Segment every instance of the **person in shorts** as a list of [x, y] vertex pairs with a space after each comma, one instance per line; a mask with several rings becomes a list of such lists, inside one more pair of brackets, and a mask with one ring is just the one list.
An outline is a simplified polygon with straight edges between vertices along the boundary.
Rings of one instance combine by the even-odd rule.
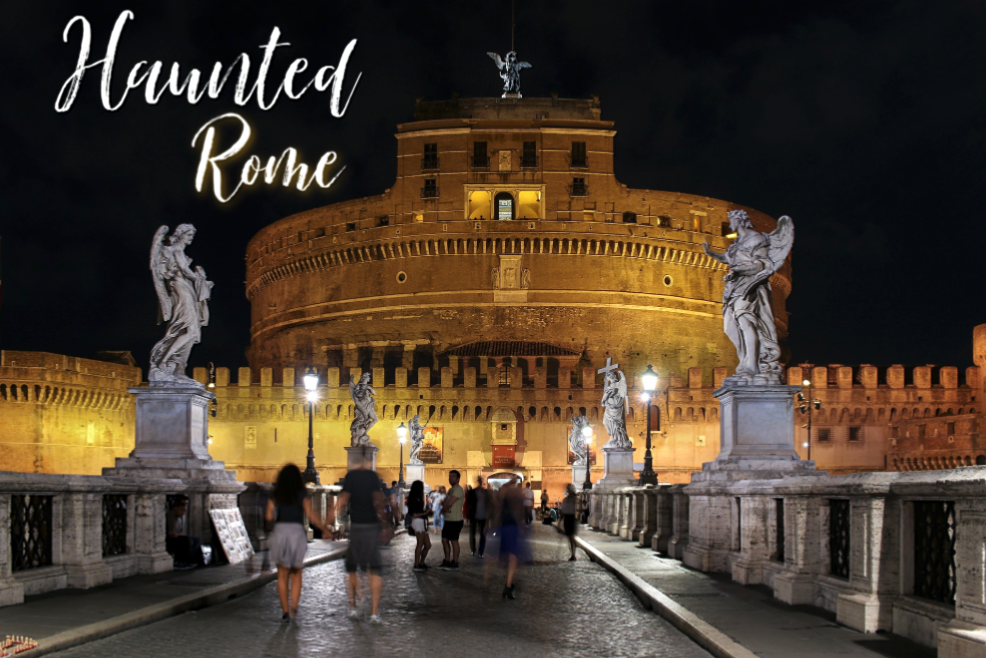
[[383, 585], [380, 545], [392, 536], [389, 517], [385, 511], [385, 499], [381, 482], [375, 471], [371, 470], [371, 462], [364, 460], [360, 466], [349, 471], [344, 480], [342, 490], [328, 525], [334, 525], [334, 516], [348, 509], [350, 518], [349, 544], [345, 559], [349, 608], [349, 619], [358, 619], [357, 600], [358, 579], [357, 570], [361, 569], [369, 573], [371, 600], [371, 623], [380, 623], [379, 606]]
[[459, 485], [460, 473], [456, 470], [451, 470], [449, 474], [450, 488], [443, 503], [442, 508], [444, 519], [444, 525], [442, 529], [442, 542], [444, 558], [441, 568], [454, 569], [458, 568], [460, 548], [459, 543], [459, 537], [464, 524], [462, 509], [464, 501], [464, 489]]

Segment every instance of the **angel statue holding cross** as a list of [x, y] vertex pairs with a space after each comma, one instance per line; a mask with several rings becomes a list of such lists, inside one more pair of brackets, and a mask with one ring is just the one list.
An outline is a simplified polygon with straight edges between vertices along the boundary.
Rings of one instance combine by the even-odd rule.
[[794, 227], [790, 217], [782, 215], [773, 233], [765, 234], [754, 230], [750, 218], [744, 210], [739, 209], [728, 212], [730, 226], [737, 235], [736, 241], [723, 253], [713, 251], [706, 240], [704, 247], [705, 254], [729, 266], [729, 272], [724, 278], [725, 284], [723, 300], [724, 330], [737, 349], [739, 363], [734, 376], [726, 378], [723, 384], [760, 385], [782, 383], [781, 351], [778, 340], [771, 299], [770, 276], [781, 268], [793, 245]]
[[611, 360], [607, 357], [607, 366], [597, 371], [601, 374], [605, 373], [604, 391], [601, 403], [605, 410], [603, 420], [603, 424], [611, 439], [602, 448], [632, 449], [632, 444], [628, 436], [626, 428], [626, 414], [628, 410], [628, 399], [627, 382], [624, 374], [618, 368], [618, 364], [611, 364]]

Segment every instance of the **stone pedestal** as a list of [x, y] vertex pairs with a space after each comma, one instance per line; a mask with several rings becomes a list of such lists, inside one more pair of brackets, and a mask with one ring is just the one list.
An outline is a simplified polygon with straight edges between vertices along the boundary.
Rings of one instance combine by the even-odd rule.
[[425, 463], [420, 463], [418, 464], [410, 463], [405, 465], [405, 481], [409, 487], [415, 481], [420, 480], [423, 484], [425, 481]]
[[713, 393], [721, 404], [721, 450], [715, 461], [703, 464], [703, 472], [692, 475], [692, 482], [713, 481], [731, 481], [751, 479], [774, 479], [799, 475], [816, 474], [814, 461], [802, 461], [794, 449], [794, 395], [801, 390], [802, 386], [772, 385], [732, 385], [724, 385]]
[[378, 448], [371, 443], [364, 446], [347, 447], [343, 449], [347, 452], [347, 470], [352, 470], [361, 466], [365, 461], [369, 461], [372, 465], [370, 469], [376, 471], [376, 455]]
[[603, 447], [602, 451], [604, 455], [604, 475], [596, 486], [603, 488], [610, 488], [635, 486], [639, 484], [634, 477], [633, 464], [634, 449], [611, 448]]
[[586, 477], [586, 466], [575, 464], [572, 467], [572, 483], [576, 488], [578, 490], [582, 490]]

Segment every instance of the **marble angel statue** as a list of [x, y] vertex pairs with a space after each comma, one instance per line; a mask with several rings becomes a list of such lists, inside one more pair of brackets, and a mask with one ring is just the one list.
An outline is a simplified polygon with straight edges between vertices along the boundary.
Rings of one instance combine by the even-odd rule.
[[782, 215], [773, 233], [765, 234], [754, 230], [748, 214], [742, 210], [732, 210], [728, 215], [731, 228], [738, 234], [735, 241], [723, 254], [713, 251], [706, 240], [704, 247], [705, 253], [716, 260], [729, 266], [729, 273], [723, 278], [726, 283], [723, 295], [724, 331], [736, 347], [739, 362], [735, 375], [726, 379], [725, 384], [782, 384], [781, 354], [773, 313], [769, 277], [781, 268], [792, 247], [794, 239], [794, 226], [790, 217]]
[[575, 456], [574, 465], [585, 465], [588, 457], [588, 446], [583, 435], [583, 428], [589, 425], [586, 417], [581, 415], [576, 415], [571, 418], [572, 425], [570, 431], [569, 440], [570, 450]]
[[601, 403], [605, 409], [603, 424], [610, 438], [603, 448], [632, 449], [632, 444], [626, 431], [626, 414], [628, 410], [628, 397], [626, 377], [621, 371], [608, 371], [605, 376], [605, 382], [603, 395]]
[[374, 397], [376, 393], [369, 383], [371, 373], [363, 372], [358, 383], [351, 374], [349, 387], [351, 397], [354, 403], [354, 418], [351, 424], [351, 447], [357, 447], [371, 445], [369, 434], [370, 429], [379, 421], [375, 409], [375, 402]]
[[167, 322], [166, 334], [151, 350], [148, 381], [155, 385], [185, 385], [203, 387], [200, 383], [184, 374], [192, 347], [200, 342], [202, 326], [208, 325], [209, 319], [208, 303], [213, 285], [207, 278], [203, 267], [191, 267], [192, 261], [183, 251], [194, 240], [195, 228], [190, 224], [181, 224], [168, 236], [169, 227], [165, 226], [158, 227], [152, 242], [150, 268], [159, 303], [159, 322]]
[[426, 425], [420, 425], [420, 415], [415, 415], [409, 423], [409, 435], [411, 442], [409, 457], [409, 463], [414, 464], [420, 464], [424, 463], [419, 459], [419, 454], [424, 442], [424, 429]]
[[517, 97], [521, 97], [520, 90], [520, 70], [527, 68], [532, 68], [532, 64], [525, 62], [517, 61], [517, 56], [515, 51], [509, 51], [504, 60], [495, 52], [486, 53], [494, 60], [500, 72], [500, 76], [504, 82], [503, 93], [502, 97], [506, 98], [508, 93], [516, 93]]

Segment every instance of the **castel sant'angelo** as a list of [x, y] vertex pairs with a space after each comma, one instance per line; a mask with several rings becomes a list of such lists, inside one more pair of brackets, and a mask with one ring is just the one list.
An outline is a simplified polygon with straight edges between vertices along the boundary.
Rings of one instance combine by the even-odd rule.
[[[655, 469], [663, 482], [683, 482], [719, 453], [719, 403], [711, 394], [736, 366], [736, 351], [722, 330], [723, 265], [704, 254], [703, 242], [722, 252], [731, 244], [727, 214], [736, 203], [686, 194], [627, 188], [614, 177], [614, 124], [603, 120], [599, 101], [552, 98], [457, 99], [418, 103], [412, 121], [397, 126], [396, 181], [380, 195], [338, 203], [282, 219], [259, 232], [247, 246], [246, 294], [252, 309], [248, 368], [195, 369], [194, 376], [218, 395], [210, 423], [211, 453], [244, 480], [270, 480], [286, 461], [304, 464], [310, 423], [301, 376], [312, 366], [319, 376], [318, 401], [314, 403], [314, 452], [323, 483], [335, 482], [344, 472], [353, 411], [348, 382], [370, 372], [379, 421], [371, 432], [382, 477], [396, 480], [401, 453], [396, 429], [418, 415], [426, 428], [426, 481], [437, 487], [454, 467], [472, 482], [476, 475], [518, 474], [555, 498], [572, 478], [568, 441], [572, 415], [585, 415], [596, 434], [594, 449], [607, 440], [601, 422], [602, 376], [597, 372], [609, 362], [619, 364], [632, 387], [626, 428], [642, 463], [645, 432], [651, 431]], [[810, 457], [830, 472], [942, 468], [986, 461], [977, 430], [983, 385], [978, 368], [917, 368], [831, 365], [787, 368], [787, 383], [811, 382], [804, 392], [820, 401], [813, 413]], [[34, 352], [4, 352], [0, 369], [0, 455], [6, 470], [94, 474], [133, 447], [134, 402], [125, 389], [142, 378], [136, 367]], [[787, 336], [791, 259], [771, 278], [773, 309], [782, 347]], [[639, 378], [649, 364], [660, 374], [648, 429]], [[773, 231], [775, 219], [745, 207], [757, 231]], [[975, 339], [977, 363], [986, 357], [986, 331], [979, 327]], [[797, 450], [806, 457], [808, 436], [798, 419]], [[602, 475], [601, 458], [591, 477]]]

